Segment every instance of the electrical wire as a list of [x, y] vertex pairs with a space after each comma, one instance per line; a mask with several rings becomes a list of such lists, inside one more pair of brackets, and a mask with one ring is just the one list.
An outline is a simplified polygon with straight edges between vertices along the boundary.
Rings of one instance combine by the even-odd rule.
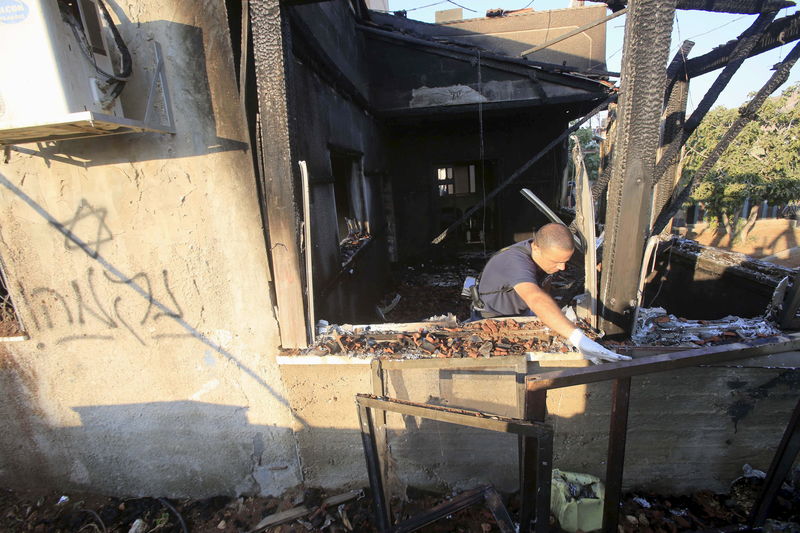
[[106, 83], [115, 85], [108, 95], [109, 100], [115, 99], [121, 92], [132, 73], [132, 60], [130, 52], [112, 19], [103, 0], [97, 0], [101, 13], [111, 32], [120, 57], [121, 64], [120, 72], [109, 73], [98, 66], [82, 25], [77, 21], [72, 13], [63, 3], [59, 3], [63, 19], [70, 27], [79, 45], [81, 52], [93, 67], [96, 72], [105, 78]]
[[[481, 174], [480, 175], [483, 200], [482, 219], [481, 231], [482, 233], [481, 239], [483, 248], [484, 257], [487, 255], [486, 250], [486, 243], [487, 239], [486, 232], [486, 211], [487, 213], [486, 199], [485, 160], [484, 128], [483, 119], [483, 112], [482, 99], [478, 99], [478, 106], [479, 130], [479, 153]], [[480, 49], [477, 49], [477, 56], [478, 92], [482, 97], [482, 83], [481, 54]]]
[[461, 8], [474, 13], [477, 13], [477, 11], [473, 9], [467, 7], [457, 3], [455, 1], [451, 0], [445, 0], [448, 2]]

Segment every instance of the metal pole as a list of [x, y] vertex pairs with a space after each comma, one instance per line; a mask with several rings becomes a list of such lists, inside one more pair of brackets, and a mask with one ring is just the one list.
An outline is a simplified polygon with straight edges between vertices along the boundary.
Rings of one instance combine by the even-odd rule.
[[614, 380], [612, 394], [612, 406], [609, 436], [606, 476], [605, 482], [606, 486], [603, 517], [603, 532], [608, 533], [616, 533], [618, 529], [619, 510], [621, 498], [627, 430], [630, 394], [631, 378], [627, 377]]

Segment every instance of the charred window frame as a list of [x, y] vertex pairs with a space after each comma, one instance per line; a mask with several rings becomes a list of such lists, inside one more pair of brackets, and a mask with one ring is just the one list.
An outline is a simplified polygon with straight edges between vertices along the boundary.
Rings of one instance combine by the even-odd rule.
[[340, 243], [355, 235], [369, 233], [369, 225], [368, 200], [366, 188], [366, 179], [363, 172], [362, 161], [363, 157], [360, 153], [338, 149], [330, 149], [331, 170], [333, 179], [336, 215], [338, 227], [338, 236]]

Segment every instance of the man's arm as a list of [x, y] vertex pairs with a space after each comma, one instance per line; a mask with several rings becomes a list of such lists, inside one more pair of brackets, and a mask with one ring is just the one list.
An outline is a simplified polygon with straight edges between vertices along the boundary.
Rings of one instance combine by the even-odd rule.
[[514, 285], [514, 289], [520, 297], [537, 317], [547, 326], [558, 334], [568, 338], [573, 333], [576, 328], [575, 324], [565, 316], [558, 305], [553, 298], [537, 285], [531, 282], [523, 282]]
[[530, 282], [523, 282], [515, 285], [514, 289], [517, 293], [542, 322], [552, 330], [566, 338], [570, 344], [574, 345], [583, 356], [594, 364], [598, 364], [602, 361], [615, 361], [630, 360], [630, 357], [617, 354], [605, 348], [589, 338], [571, 321], [565, 316], [553, 298], [537, 285]]

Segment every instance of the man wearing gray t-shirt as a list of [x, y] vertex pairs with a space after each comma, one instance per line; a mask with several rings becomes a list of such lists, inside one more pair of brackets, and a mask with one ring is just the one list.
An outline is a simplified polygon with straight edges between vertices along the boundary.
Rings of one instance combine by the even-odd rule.
[[590, 339], [566, 317], [552, 297], [540, 287], [547, 275], [564, 270], [574, 251], [573, 237], [568, 228], [561, 224], [552, 223], [541, 227], [532, 239], [514, 244], [495, 254], [483, 269], [477, 289], [484, 306], [480, 313], [482, 317], [518, 316], [535, 315], [549, 328], [564, 337], [583, 354], [585, 358], [593, 362], [627, 360], [631, 358], [610, 351]]

